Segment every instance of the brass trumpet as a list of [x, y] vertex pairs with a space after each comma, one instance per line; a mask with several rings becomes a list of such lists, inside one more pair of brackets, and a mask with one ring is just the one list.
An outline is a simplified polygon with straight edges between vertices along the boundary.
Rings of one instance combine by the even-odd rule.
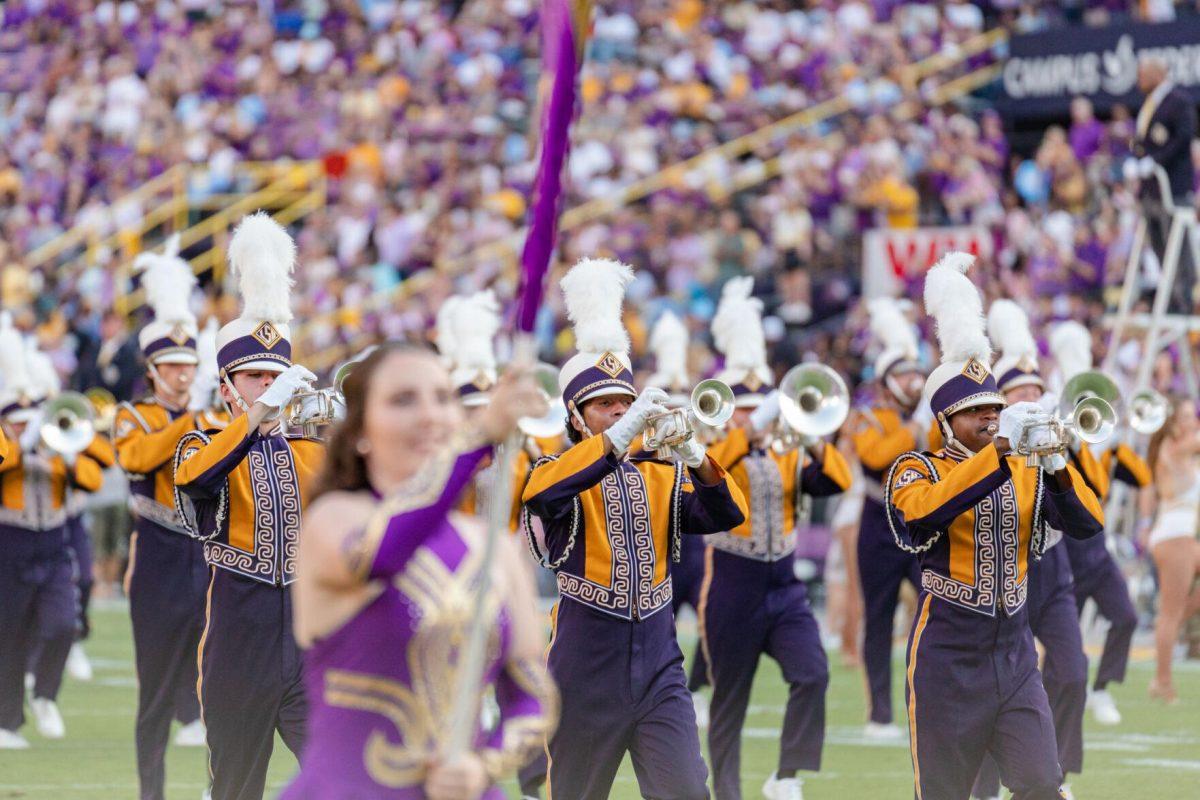
[[1150, 435], [1158, 431], [1163, 426], [1170, 411], [1169, 402], [1162, 394], [1151, 388], [1147, 388], [1134, 393], [1128, 402], [1129, 426], [1137, 434]]
[[118, 402], [112, 392], [102, 387], [93, 387], [85, 391], [84, 395], [91, 405], [95, 416], [95, 427], [97, 431], [108, 432], [112, 430], [113, 425], [117, 411]]
[[39, 432], [41, 443], [50, 451], [63, 457], [73, 457], [84, 451], [94, 439], [96, 431], [94, 410], [92, 404], [85, 395], [74, 392], [62, 392], [46, 404]]
[[1028, 426], [1023, 430], [1020, 438], [1014, 445], [1014, 453], [1025, 456], [1027, 466], [1035, 466], [1039, 457], [1064, 453], [1074, 436], [1086, 443], [1094, 444], [1108, 440], [1115, 429], [1118, 417], [1111, 404], [1103, 398], [1094, 395], [1084, 397], [1076, 404], [1067, 418], [1055, 415], [1047, 414], [1035, 424]]
[[780, 417], [770, 445], [773, 451], [780, 454], [799, 447], [806, 440], [818, 439], [835, 432], [844, 424], [849, 412], [849, 391], [840, 375], [830, 367], [820, 364], [802, 364], [794, 367], [785, 374], [779, 385]]
[[665, 461], [671, 458], [671, 448], [691, 439], [695, 434], [697, 426], [721, 427], [731, 418], [734, 410], [734, 396], [731, 388], [725, 383], [717, 379], [706, 379], [695, 386], [686, 407], [673, 409], [649, 418], [644, 429], [644, 445], [646, 449], [656, 451], [657, 457]]
[[330, 425], [343, 418], [345, 414], [345, 406], [343, 389], [344, 383], [358, 361], [352, 360], [343, 364], [335, 371], [331, 388], [315, 389], [296, 393], [280, 412], [286, 427], [292, 431], [300, 431], [306, 438], [319, 438], [319, 428]]

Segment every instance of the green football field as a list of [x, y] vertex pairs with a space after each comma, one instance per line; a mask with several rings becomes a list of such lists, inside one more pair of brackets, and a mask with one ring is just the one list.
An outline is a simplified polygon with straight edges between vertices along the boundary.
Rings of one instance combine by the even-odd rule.
[[[67, 727], [67, 739], [52, 743], [39, 738], [28, 723], [24, 731], [34, 747], [25, 752], [0, 751], [0, 798], [42, 798], [49, 800], [136, 798], [133, 735], [135, 708], [135, 682], [128, 617], [119, 605], [94, 611], [94, 634], [87, 647], [96, 667], [95, 680], [89, 685], [67, 681], [59, 701]], [[1194, 662], [1179, 665], [1178, 682], [1183, 703], [1170, 709], [1150, 702], [1145, 693], [1151, 670], [1146, 651], [1138, 650], [1127, 684], [1114, 691], [1126, 720], [1117, 728], [1099, 728], [1087, 720], [1086, 773], [1072, 778], [1072, 787], [1079, 800], [1126, 800], [1132, 798], [1200, 798], [1200, 670]], [[860, 735], [864, 706], [862, 678], [858, 671], [841, 668], [833, 653], [824, 770], [806, 777], [805, 798], [908, 798], [912, 796], [907, 740], [892, 744], [865, 743]], [[761, 783], [773, 768], [786, 691], [774, 663], [764, 660], [744, 733], [743, 779], [746, 798], [761, 797]], [[168, 799], [198, 800], [206, 784], [203, 750], [171, 748], [168, 758]], [[295, 770], [295, 761], [278, 742], [269, 780], [268, 796], [274, 796]], [[623, 766], [612, 797], [633, 799], [639, 796], [629, 764]], [[902, 692], [897, 681], [897, 709]]]

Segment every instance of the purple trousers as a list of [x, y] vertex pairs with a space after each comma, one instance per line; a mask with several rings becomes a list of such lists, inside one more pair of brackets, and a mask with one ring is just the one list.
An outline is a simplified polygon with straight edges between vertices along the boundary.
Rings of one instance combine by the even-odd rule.
[[1110, 682], [1121, 683], [1124, 679], [1133, 636], [1136, 631], [1138, 618], [1129, 594], [1128, 586], [1122, 573], [1106, 547], [1103, 535], [1083, 540], [1068, 539], [1064, 541], [1074, 577], [1074, 592], [1077, 610], [1080, 614], [1088, 598], [1094, 601], [1101, 616], [1108, 620], [1109, 624], [1097, 673], [1093, 685], [1096, 690], [1104, 690]]
[[34, 675], [34, 696], [39, 697], [55, 697], [58, 693], [71, 645], [77, 640], [85, 638], [91, 633], [88, 612], [93, 584], [93, 560], [91, 543], [83, 516], [69, 517], [66, 524], [66, 544], [72, 563], [72, 573], [75, 586], [76, 623], [69, 632], [65, 629], [59, 634], [62, 640], [46, 642], [41, 640], [36, 641], [28, 665], [28, 671]]
[[202, 716], [206, 726], [213, 800], [261, 800], [276, 731], [297, 758], [304, 746], [307, 705], [303, 688], [302, 659], [292, 634], [292, 601], [288, 589], [257, 582], [223, 569], [214, 569], [210, 583], [207, 621], [200, 648], [200, 699]]
[[[690, 605], [694, 611], [699, 612], [701, 590], [704, 577], [704, 561], [705, 545], [704, 538], [699, 536], [683, 536], [681, 542], [681, 557], [679, 563], [671, 565], [671, 576], [673, 588], [672, 609], [676, 614], [683, 605]], [[700, 642], [697, 641], [689, 670], [687, 687], [690, 692], [695, 692], [708, 684], [708, 668]]]
[[[1080, 773], [1083, 765], [1083, 721], [1086, 704], [1087, 680], [1087, 660], [1083, 648], [1070, 566], [1064, 541], [1047, 550], [1041, 561], [1031, 563], [1029, 568], [1028, 617], [1033, 635], [1043, 644], [1045, 655], [1041, 677], [1053, 716], [1059, 762], [1064, 773]], [[974, 796], [984, 798], [999, 795], [1000, 776], [994, 765], [984, 764], [973, 792]]]
[[920, 570], [916, 557], [896, 546], [882, 504], [868, 498], [864, 503], [857, 546], [857, 553], [862, 594], [864, 603], [863, 620], [864, 633], [863, 658], [867, 679], [870, 722], [890, 724], [893, 720], [891, 686], [893, 630], [901, 583], [907, 579], [916, 589], [920, 590]]
[[693, 706], [685, 685], [682, 654], [677, 644], [673, 617], [668, 607], [641, 621], [624, 621], [564, 597], [556, 607], [553, 637], [548, 656], [548, 668], [561, 693], [561, 714], [558, 728], [548, 743], [547, 797], [551, 800], [603, 800], [609, 797], [615, 774], [628, 751], [643, 797], [655, 800], [704, 800], [709, 797]]
[[825, 732], [825, 696], [829, 680], [828, 664], [817, 623], [811, 611], [804, 585], [794, 577], [792, 558], [774, 562], [759, 562], [712, 548], [707, 590], [702, 599], [702, 637], [708, 656], [713, 689], [708, 737], [716, 800], [741, 800], [740, 769], [741, 736], [753, 683], [761, 655], [768, 655], [780, 665], [789, 693], [780, 740], [779, 771], [819, 770]]
[[15, 731], [24, 723], [24, 675], [35, 650], [39, 650], [51, 666], [35, 686], [35, 697], [56, 700], [61, 683], [63, 667], [75, 633], [77, 603], [73, 564], [66, 545], [64, 528], [38, 532], [0, 525], [0, 590], [4, 599], [0, 603], [0, 729]]
[[1015, 800], [1058, 800], [1062, 773], [1058, 763], [1053, 719], [1037, 667], [1037, 656], [1025, 607], [1009, 618], [1000, 611], [995, 618], [978, 614], [922, 592], [909, 640], [906, 664], [906, 689], [915, 795], [918, 800], [967, 800], [985, 755], [992, 754]]
[[186, 724], [199, 718], [199, 704], [196, 691], [198, 648], [205, 621], [205, 600], [210, 570], [204, 560], [202, 544], [182, 534], [170, 531], [142, 518], [137, 523], [138, 536], [129, 593], [138, 683], [138, 702], [135, 737], [141, 800], [161, 800], [164, 795], [165, 768], [164, 763], [172, 718]]

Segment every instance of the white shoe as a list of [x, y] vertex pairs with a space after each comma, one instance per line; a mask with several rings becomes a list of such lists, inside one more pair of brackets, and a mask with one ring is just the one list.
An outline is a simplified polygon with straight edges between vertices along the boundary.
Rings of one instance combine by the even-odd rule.
[[691, 693], [692, 700], [697, 724], [699, 728], [708, 728], [710, 721], [710, 702], [708, 697], [700, 691]]
[[769, 800], [803, 800], [802, 780], [799, 776], [781, 779], [773, 772], [763, 786], [763, 796]]
[[211, 789], [206, 789], [202, 795], [202, 800], [212, 800]]
[[203, 723], [199, 718], [179, 728], [174, 738], [174, 745], [182, 747], [202, 747], [206, 746], [206, 729]]
[[37, 730], [45, 739], [62, 739], [65, 735], [65, 726], [61, 715], [54, 701], [46, 698], [34, 698], [29, 702], [34, 717]]
[[24, 676], [24, 686], [26, 694], [31, 694], [35, 686], [36, 680], [35, 675], [30, 672], [26, 672]]
[[1073, 793], [1071, 791], [1069, 784], [1063, 783], [1060, 787], [1060, 793], [1063, 800], [1075, 800]]
[[1106, 690], [1090, 691], [1087, 700], [1087, 706], [1091, 709], [1093, 717], [1098, 724], [1109, 726], [1118, 725], [1122, 721], [1122, 717], [1110, 693]]
[[30, 744], [20, 733], [5, 729], [0, 729], [0, 750], [21, 750], [30, 748]]
[[81, 643], [76, 643], [71, 646], [66, 664], [67, 673], [73, 679], [84, 682], [91, 681], [94, 676], [93, 668]]
[[894, 740], [902, 738], [903, 732], [901, 728], [893, 723], [879, 723], [871, 721], [866, 724], [863, 731], [864, 738], [871, 740]]

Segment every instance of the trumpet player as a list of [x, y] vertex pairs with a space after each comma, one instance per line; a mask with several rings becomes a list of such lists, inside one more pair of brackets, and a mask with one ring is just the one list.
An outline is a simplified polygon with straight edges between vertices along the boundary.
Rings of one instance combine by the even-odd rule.
[[[1138, 618], [1123, 574], [1105, 545], [1104, 536], [1084, 540], [1066, 539], [1064, 543], [1074, 581], [1074, 596], [1077, 613], [1082, 613], [1083, 606], [1090, 597], [1095, 603], [1098, 611], [1109, 623], [1097, 671], [1086, 700], [1096, 722], [1106, 725], [1120, 724], [1121, 716], [1114, 699], [1107, 688], [1109, 684], [1123, 682]], [[1139, 490], [1151, 484], [1151, 472], [1146, 462], [1124, 443], [1104, 449], [1100, 456], [1100, 469], [1082, 473], [1086, 478], [1093, 474], [1092, 486], [1103, 503], [1111, 486], [1110, 477]], [[1092, 341], [1090, 332], [1080, 323], [1069, 321], [1058, 324], [1051, 332], [1050, 345], [1064, 382], [1092, 368]]]
[[850, 429], [854, 451], [861, 465], [866, 489], [856, 550], [863, 603], [863, 661], [867, 679], [868, 719], [863, 734], [869, 738], [899, 738], [903, 734], [893, 721], [891, 669], [893, 633], [901, 586], [906, 579], [919, 592], [921, 571], [914, 555], [896, 548], [888, 525], [883, 497], [883, 477], [896, 458], [907, 451], [924, 449], [928, 429], [915, 418], [926, 376], [918, 360], [918, 341], [913, 328], [895, 301], [889, 298], [877, 298], [869, 306], [871, 332], [882, 349], [873, 363], [879, 401], [857, 413]]
[[307, 709], [302, 680], [301, 658], [292, 631], [292, 600], [289, 586], [294, 580], [299, 531], [311, 479], [321, 467], [325, 449], [319, 441], [283, 434], [279, 416], [296, 394], [310, 388], [314, 375], [291, 360], [289, 292], [296, 248], [287, 232], [263, 212], [244, 218], [233, 235], [228, 253], [245, 303], [241, 316], [220, 329], [217, 342], [222, 397], [232, 420], [221, 432], [190, 432], [176, 446], [175, 485], [195, 509], [194, 527], [204, 542], [205, 559], [212, 568], [208, 588], [205, 626], [199, 650], [199, 700], [206, 729], [213, 800], [261, 799], [276, 730], [294, 755], [302, 750]]
[[1039, 675], [1027, 600], [1029, 564], [1042, 554], [1048, 525], [1078, 539], [1099, 534], [1104, 520], [1097, 497], [1059, 451], [1038, 456], [1037, 466], [1028, 466], [1025, 458], [1009, 455], [1013, 445], [1045, 424], [1045, 415], [1034, 403], [1020, 402], [1007, 407], [988, 365], [990, 354], [978, 291], [965, 273], [975, 258], [962, 252], [945, 255], [926, 276], [925, 305], [936, 321], [943, 362], [930, 376], [925, 394], [947, 444], [936, 453], [907, 453], [894, 462], [885, 481], [888, 516], [897, 547], [917, 555], [922, 569], [919, 608], [910, 634], [906, 663], [906, 690], [915, 791], [917, 800], [966, 800], [985, 754], [993, 756], [1015, 800], [1059, 799], [1063, 770], [1059, 767], [1052, 713]]
[[728, 280], [711, 326], [716, 346], [724, 355], [726, 367], [719, 377], [733, 388], [736, 407], [727, 436], [709, 449], [711, 457], [731, 475], [752, 510], [743, 523], [707, 537], [700, 605], [701, 638], [713, 691], [708, 739], [717, 800], [741, 799], [740, 750], [742, 729], [759, 660], [764, 653], [778, 662], [789, 688], [777, 768], [762, 789], [770, 800], [802, 798], [800, 770], [819, 770], [825, 731], [825, 696], [830, 675], [818, 624], [810, 607], [804, 584], [794, 574], [794, 555], [801, 494], [827, 496], [845, 491], [850, 485], [850, 469], [843, 456], [831, 445], [816, 441], [780, 454], [767, 445], [780, 413], [779, 393], [772, 390], [772, 374], [766, 362], [760, 300], [750, 297], [752, 277]]
[[135, 520], [126, 583], [132, 624], [138, 692], [135, 740], [141, 800], [160, 800], [164, 796], [165, 756], [172, 718], [183, 724], [174, 739], [178, 746], [204, 746], [205, 740], [196, 691], [196, 653], [205, 620], [205, 595], [210, 577], [201, 542], [189, 535], [174, 503], [173, 459], [179, 440], [192, 429], [211, 429], [216, 423], [204, 412], [189, 412], [199, 362], [196, 321], [188, 305], [196, 281], [190, 266], [174, 254], [175, 247], [168, 243], [166, 254], [144, 253], [135, 261], [154, 320], [141, 329], [138, 337], [149, 395], [135, 402], [119, 404], [114, 422], [114, 434], [120, 465], [130, 477], [130, 506]]
[[[0, 417], [9, 446], [0, 470], [0, 586], [4, 587], [4, 601], [0, 606], [0, 749], [25, 749], [30, 745], [18, 731], [24, 722], [24, 673], [37, 647], [49, 665], [57, 665], [36, 684], [30, 704], [39, 732], [47, 738], [61, 738], [66, 732], [56, 701], [65, 662], [76, 631], [76, 603], [73, 560], [66, 539], [67, 508], [73, 491], [96, 491], [101, 485], [101, 468], [94, 460], [80, 453], [89, 442], [73, 442], [56, 453], [42, 440], [42, 411], [22, 339], [6, 317], [0, 324], [0, 372], [4, 378], [4, 390], [0, 398]], [[84, 427], [70, 426], [78, 437], [89, 436]]]
[[522, 497], [528, 510], [544, 524], [547, 552], [542, 564], [555, 571], [560, 599], [553, 612], [548, 667], [561, 692], [561, 724], [548, 742], [548, 797], [606, 798], [624, 754], [630, 753], [644, 797], [698, 800], [708, 797], [694, 710], [687, 689], [671, 608], [671, 564], [678, 558], [681, 535], [729, 530], [744, 522], [747, 508], [738, 488], [693, 437], [680, 438], [671, 448], [675, 462], [658, 460], [655, 452], [632, 446], [649, 422], [666, 414], [666, 393], [658, 389], [635, 390], [621, 314], [624, 287], [634, 278], [630, 267], [610, 260], [587, 259], [573, 266], [561, 283], [579, 351], [563, 366], [559, 377], [572, 447], [535, 465]]

